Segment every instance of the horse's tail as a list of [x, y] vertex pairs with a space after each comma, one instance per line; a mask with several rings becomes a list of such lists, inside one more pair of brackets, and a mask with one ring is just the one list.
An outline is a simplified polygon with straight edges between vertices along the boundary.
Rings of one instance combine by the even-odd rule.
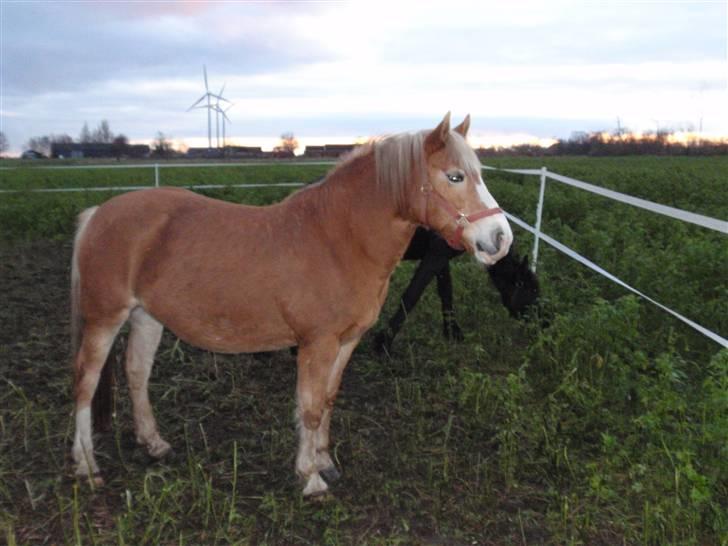
[[77, 220], [77, 227], [74, 240], [71, 269], [71, 356], [74, 363], [80, 347], [83, 324], [83, 318], [81, 314], [80, 303], [80, 284], [81, 278], [78, 261], [79, 248], [86, 228], [88, 223], [98, 207], [92, 207], [80, 213]]
[[[80, 303], [81, 295], [81, 274], [78, 261], [78, 254], [83, 241], [83, 237], [88, 224], [98, 207], [92, 207], [81, 212], [78, 217], [77, 226], [74, 242], [71, 269], [71, 315], [70, 319], [71, 331], [71, 356], [74, 368], [74, 386], [81, 378], [81, 370], [77, 359], [82, 340], [84, 321], [81, 311]], [[111, 415], [113, 403], [113, 368], [109, 364], [109, 357], [103, 367], [97, 388], [94, 394], [92, 402], [92, 420], [94, 427], [97, 431], [108, 430], [111, 424]]]

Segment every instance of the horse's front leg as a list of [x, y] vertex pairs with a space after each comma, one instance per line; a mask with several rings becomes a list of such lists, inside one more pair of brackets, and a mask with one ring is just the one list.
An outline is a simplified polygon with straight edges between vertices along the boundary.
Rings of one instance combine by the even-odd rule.
[[303, 496], [313, 496], [323, 494], [328, 490], [328, 486], [321, 476], [320, 472], [335, 478], [338, 474], [328, 453], [328, 430], [334, 401], [343, 370], [356, 343], [347, 344], [342, 346], [335, 336], [324, 337], [299, 345], [298, 357], [297, 400], [296, 418], [299, 435], [299, 447], [296, 462], [296, 471], [304, 484]]
[[321, 423], [315, 436], [316, 446], [316, 466], [323, 478], [330, 484], [338, 480], [341, 476], [329, 454], [330, 438], [329, 434], [331, 418], [334, 404], [340, 385], [343, 373], [354, 349], [357, 345], [360, 337], [342, 344], [328, 376], [326, 391], [326, 398]]

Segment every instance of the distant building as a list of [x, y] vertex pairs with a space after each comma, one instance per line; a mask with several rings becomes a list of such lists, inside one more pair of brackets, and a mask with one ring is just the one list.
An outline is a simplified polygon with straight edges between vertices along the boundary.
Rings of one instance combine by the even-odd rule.
[[291, 159], [295, 157], [294, 151], [290, 149], [278, 148], [274, 148], [272, 151], [267, 153], [267, 157], [272, 157], [278, 159]]
[[321, 146], [306, 146], [304, 154], [305, 157], [325, 158], [336, 158], [345, 153], [352, 151], [357, 146], [353, 144], [328, 144]]
[[192, 147], [187, 149], [186, 157], [191, 158], [237, 158], [241, 159], [258, 158], [266, 157], [266, 154], [262, 151], [261, 147], [233, 146], [227, 146], [224, 148]]
[[238, 158], [244, 159], [249, 158], [260, 158], [264, 156], [261, 147], [245, 146], [228, 146], [224, 148], [226, 158], [227, 157]]
[[51, 143], [51, 157], [56, 158], [115, 158], [119, 157], [136, 158], [145, 158], [149, 156], [150, 152], [150, 146], [142, 144], [120, 146], [112, 143]]
[[45, 159], [46, 157], [45, 155], [41, 153], [34, 150], [26, 150], [28, 151], [24, 151], [21, 155], [21, 159]]

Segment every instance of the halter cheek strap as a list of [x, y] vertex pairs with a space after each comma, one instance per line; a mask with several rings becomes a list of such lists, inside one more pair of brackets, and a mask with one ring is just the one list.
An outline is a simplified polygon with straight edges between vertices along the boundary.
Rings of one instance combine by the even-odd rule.
[[420, 190], [426, 195], [425, 208], [425, 222], [428, 227], [430, 226], [427, 215], [430, 196], [434, 196], [440, 205], [456, 224], [456, 228], [452, 238], [445, 239], [450, 247], [457, 250], [463, 250], [462, 239], [463, 233], [466, 226], [481, 219], [504, 212], [500, 207], [492, 208], [487, 207], [477, 212], [467, 215], [457, 209], [431, 185], [423, 185]]

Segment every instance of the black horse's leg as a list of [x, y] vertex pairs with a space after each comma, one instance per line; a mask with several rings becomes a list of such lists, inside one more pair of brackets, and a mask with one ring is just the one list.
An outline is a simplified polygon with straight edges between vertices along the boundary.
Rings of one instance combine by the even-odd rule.
[[457, 341], [462, 341], [464, 337], [460, 327], [455, 320], [453, 308], [453, 290], [449, 264], [449, 260], [442, 269], [437, 274], [437, 288], [442, 307], [443, 323], [443, 335], [448, 339], [453, 339]]
[[389, 320], [387, 329], [376, 336], [375, 341], [377, 349], [390, 352], [393, 341], [399, 330], [409, 314], [421, 297], [425, 289], [443, 266], [447, 266], [447, 260], [443, 261], [442, 257], [437, 256], [427, 255], [419, 264], [408, 286], [400, 299], [400, 304], [397, 311], [393, 317]]

